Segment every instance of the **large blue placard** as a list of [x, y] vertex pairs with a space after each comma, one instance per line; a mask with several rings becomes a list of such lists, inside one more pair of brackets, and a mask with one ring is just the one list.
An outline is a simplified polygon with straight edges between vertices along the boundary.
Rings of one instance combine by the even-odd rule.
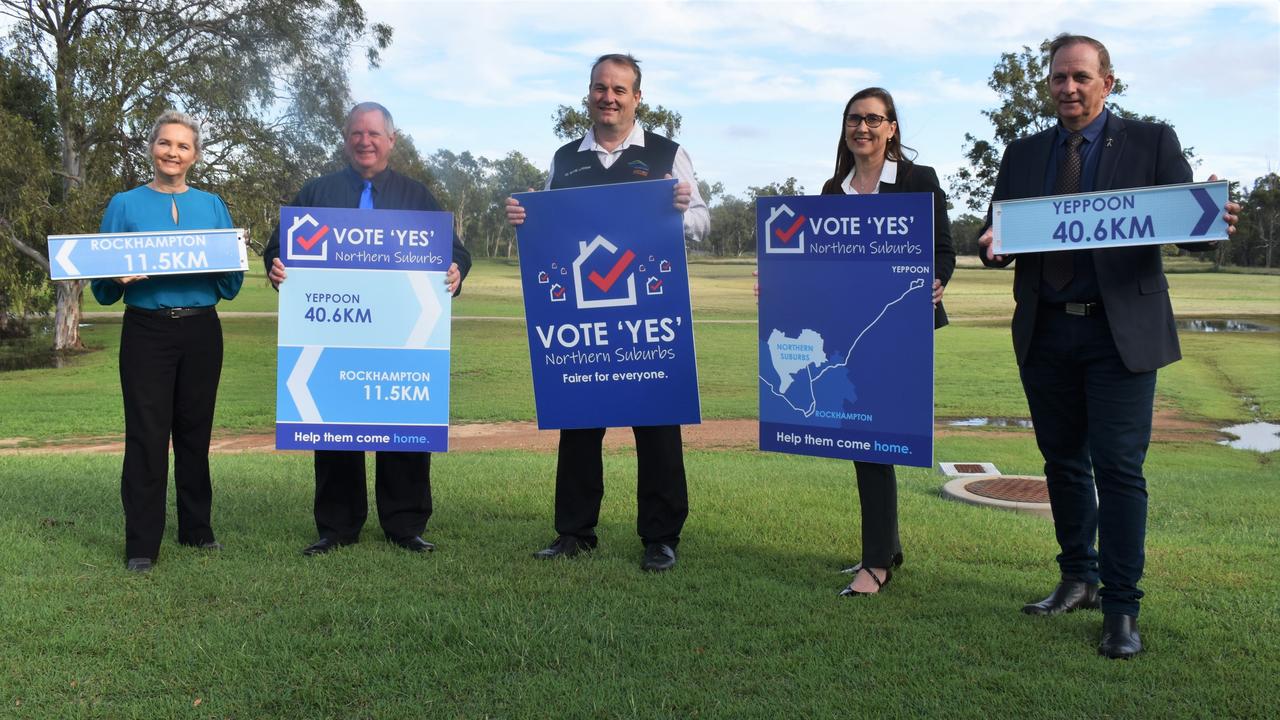
[[672, 204], [674, 179], [515, 194], [528, 216], [517, 232], [538, 425], [542, 429], [642, 426], [700, 423], [700, 408], [682, 217]]
[[925, 193], [805, 197], [765, 197], [758, 200], [760, 446], [769, 451], [926, 467], [932, 466], [933, 392], [933, 198]]
[[281, 209], [282, 261], [288, 269], [288, 278], [280, 287], [279, 308], [276, 447], [280, 449], [339, 450], [446, 451], [448, 444], [451, 297], [445, 286], [445, 275], [452, 261], [452, 214], [440, 212], [285, 207]]
[[1229, 197], [1228, 182], [1218, 181], [993, 202], [993, 254], [1006, 254], [1224, 240], [1228, 238], [1226, 222], [1223, 217]]
[[52, 280], [65, 280], [132, 276], [141, 275], [153, 276], [248, 270], [244, 229], [211, 229], [207, 230], [70, 235], [53, 235], [48, 237], [50, 275]]

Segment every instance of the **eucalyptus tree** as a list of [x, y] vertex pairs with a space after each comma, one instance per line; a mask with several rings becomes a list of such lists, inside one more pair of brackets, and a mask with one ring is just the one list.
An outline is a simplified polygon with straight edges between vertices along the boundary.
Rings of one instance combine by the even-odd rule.
[[[236, 192], [227, 201], [243, 217], [253, 216], [261, 228], [263, 214], [327, 156], [348, 101], [347, 65], [351, 52], [360, 48], [373, 66], [392, 38], [390, 26], [368, 23], [358, 0], [0, 0], [0, 13], [12, 23], [4, 54], [14, 61], [36, 69], [51, 87], [58, 145], [54, 173], [61, 182], [49, 199], [57, 217], [53, 231], [82, 232], [93, 229], [92, 213], [111, 194], [150, 177], [143, 149], [149, 122], [166, 108], [179, 108], [197, 117], [206, 128], [205, 162], [192, 179], [218, 188], [223, 183]], [[83, 281], [56, 282], [55, 350], [81, 348], [78, 329]], [[10, 233], [8, 240], [48, 266], [44, 239]]]

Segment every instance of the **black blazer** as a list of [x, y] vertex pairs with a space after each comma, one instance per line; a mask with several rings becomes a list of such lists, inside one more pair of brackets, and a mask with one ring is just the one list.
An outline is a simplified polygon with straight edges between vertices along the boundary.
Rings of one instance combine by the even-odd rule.
[[[947, 212], [947, 200], [933, 168], [903, 160], [898, 162], [896, 183], [882, 183], [878, 192], [886, 193], [931, 192], [934, 199], [934, 255], [935, 277], [940, 280], [943, 286], [947, 285], [954, 271], [956, 259]], [[830, 179], [824, 184], [821, 194], [826, 195], [845, 194], [842, 185], [844, 177]], [[939, 303], [935, 308], [935, 330], [949, 323], [943, 304]]]
[[[1133, 372], [1152, 371], [1180, 359], [1180, 349], [1159, 245], [1091, 250], [1105, 312], [1116, 347], [1126, 367]], [[1103, 130], [1094, 190], [1102, 191], [1191, 182], [1193, 176], [1173, 129], [1163, 124], [1123, 119], [1111, 112]], [[1056, 127], [1010, 143], [1003, 155], [992, 201], [1042, 196], [1056, 133]], [[1044, 254], [1030, 253], [1017, 257], [1005, 256], [1001, 263], [987, 259], [984, 247], [978, 253], [985, 266], [1002, 267], [1016, 260], [1013, 290], [1016, 304], [1011, 326], [1017, 362], [1023, 364], [1034, 333]], [[1178, 246], [1195, 251], [1211, 249], [1214, 243], [1191, 243]], [[990, 207], [983, 231], [992, 224]]]

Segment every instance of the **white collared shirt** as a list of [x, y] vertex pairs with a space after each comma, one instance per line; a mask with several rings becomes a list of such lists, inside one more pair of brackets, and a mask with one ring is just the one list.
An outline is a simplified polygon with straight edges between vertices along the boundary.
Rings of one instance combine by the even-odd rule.
[[[698, 242], [708, 233], [710, 225], [709, 208], [700, 194], [696, 176], [690, 159], [683, 145], [678, 145], [673, 162], [672, 175], [676, 180], [689, 182], [691, 189], [690, 205], [683, 215], [684, 231], [686, 239]], [[631, 131], [623, 141], [611, 151], [607, 150], [596, 141], [593, 128], [588, 130], [578, 148], [578, 152], [595, 152], [602, 166], [606, 169], [610, 168], [625, 150], [633, 146], [644, 147], [644, 129], [636, 122]], [[550, 189], [555, 170], [553, 158], [548, 171], [547, 179], [544, 189]]]
[[[875, 188], [871, 194], [878, 194], [881, 184], [896, 184], [898, 163], [894, 161], [886, 159], [883, 166], [880, 177]], [[859, 194], [853, 187], [852, 182], [856, 172], [856, 165], [851, 170], [842, 183], [841, 187], [845, 194]]]

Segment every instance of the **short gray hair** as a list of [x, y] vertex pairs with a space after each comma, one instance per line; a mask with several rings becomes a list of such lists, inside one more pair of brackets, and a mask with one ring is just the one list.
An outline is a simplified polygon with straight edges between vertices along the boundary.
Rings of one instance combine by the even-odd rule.
[[194, 146], [197, 157], [201, 154], [202, 150], [201, 128], [198, 122], [191, 115], [174, 110], [168, 110], [161, 114], [154, 123], [149, 134], [148, 147], [154, 145], [164, 125], [177, 124], [185, 126], [192, 131], [194, 138]]
[[1049, 45], [1049, 71], [1052, 75], [1052, 63], [1057, 51], [1078, 44], [1087, 44], [1095, 49], [1099, 57], [1099, 69], [1102, 76], [1112, 75], [1112, 70], [1109, 52], [1103, 43], [1089, 36], [1072, 34], [1064, 32], [1055, 37]]
[[396, 133], [395, 125], [391, 114], [387, 108], [381, 104], [376, 102], [367, 101], [356, 104], [347, 115], [343, 123], [342, 129], [344, 138], [347, 135], [354, 119], [359, 114], [375, 111], [380, 112], [384, 120], [385, 127], [388, 135], [393, 137]]

